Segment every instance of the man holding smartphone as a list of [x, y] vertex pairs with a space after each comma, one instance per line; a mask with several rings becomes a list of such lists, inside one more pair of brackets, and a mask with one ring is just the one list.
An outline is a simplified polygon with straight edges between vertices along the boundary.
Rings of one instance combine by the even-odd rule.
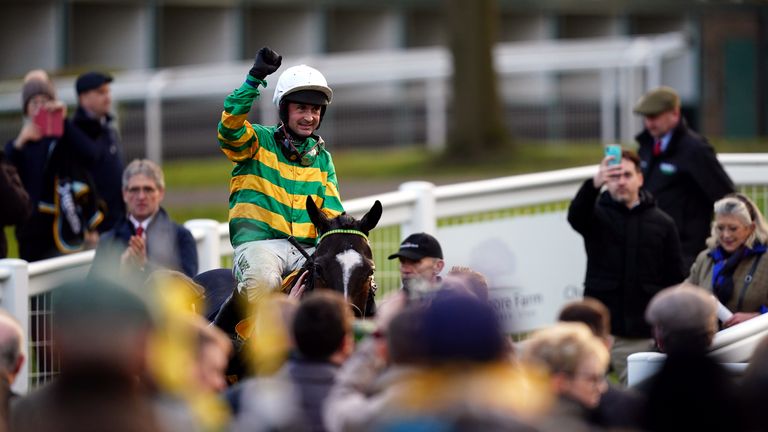
[[[681, 282], [684, 278], [680, 243], [674, 221], [657, 207], [651, 194], [642, 189], [644, 179], [640, 167], [640, 159], [634, 152], [622, 151], [619, 163], [615, 163], [615, 156], [607, 156], [603, 159], [595, 176], [586, 180], [569, 206], [568, 220], [572, 227], [583, 236], [587, 257], [584, 295], [598, 299], [606, 305], [611, 315], [611, 327], [615, 342], [611, 350], [611, 362], [615, 372], [626, 382], [626, 358], [630, 353], [653, 350], [651, 330], [644, 318], [645, 308], [653, 295], [664, 288]], [[604, 185], [606, 190], [600, 193]]]

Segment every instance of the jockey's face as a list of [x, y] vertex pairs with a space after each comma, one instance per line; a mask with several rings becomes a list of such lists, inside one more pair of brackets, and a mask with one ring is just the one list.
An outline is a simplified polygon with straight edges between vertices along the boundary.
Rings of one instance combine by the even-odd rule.
[[297, 135], [306, 138], [313, 134], [319, 125], [321, 112], [321, 106], [303, 103], [298, 103], [290, 102], [288, 105], [288, 127]]
[[399, 256], [401, 277], [404, 281], [410, 279], [422, 279], [433, 283], [437, 281], [437, 277], [444, 267], [444, 262], [442, 259], [430, 257], [425, 257], [419, 260], [413, 260]]
[[128, 213], [138, 220], [142, 221], [152, 216], [159, 210], [164, 194], [164, 190], [158, 186], [154, 180], [142, 174], [136, 174], [130, 178], [127, 185], [123, 190], [123, 198], [126, 204]]

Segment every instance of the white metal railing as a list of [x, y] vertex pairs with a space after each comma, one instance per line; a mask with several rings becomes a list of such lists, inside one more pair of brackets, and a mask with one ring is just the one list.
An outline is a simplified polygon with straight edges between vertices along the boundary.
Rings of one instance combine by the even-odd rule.
[[[616, 141], [630, 142], [639, 120], [630, 109], [642, 93], [665, 82], [662, 72], [664, 61], [682, 56], [691, 49], [684, 33], [669, 33], [651, 36], [617, 37], [570, 40], [548, 40], [520, 43], [497, 44], [493, 50], [495, 70], [499, 77], [542, 76], [553, 73], [576, 73], [593, 72], [599, 74], [600, 90], [586, 95], [600, 105], [600, 137], [605, 143]], [[447, 49], [438, 47], [378, 52], [339, 53], [283, 59], [285, 65], [308, 63], [323, 71], [335, 90], [354, 89], [356, 95], [365, 95], [369, 89], [381, 89], [391, 84], [424, 83], [426, 87], [423, 97], [426, 114], [426, 141], [429, 149], [438, 150], [444, 146], [447, 127], [446, 115], [450, 98], [445, 81], [453, 74], [450, 53]], [[196, 97], [222, 97], [241, 84], [250, 62], [232, 62], [208, 65], [187, 66], [152, 70], [135, 70], [117, 73], [111, 87], [115, 102], [143, 102], [145, 106], [144, 125], [146, 156], [159, 163], [162, 159], [163, 117], [163, 102]], [[0, 86], [0, 112], [18, 112], [21, 84], [10, 83]], [[74, 76], [54, 80], [61, 100], [70, 105], [75, 105]], [[270, 97], [261, 97], [256, 108], [261, 114], [263, 123], [277, 122], [277, 114]], [[534, 97], [541, 101], [550, 101], [556, 98], [551, 89], [541, 91]], [[385, 97], [377, 93], [376, 100]], [[346, 103], [341, 99], [334, 104]]]
[[[361, 217], [377, 198], [385, 208], [378, 227], [400, 226], [401, 236], [420, 231], [434, 232], [438, 218], [468, 215], [498, 210], [543, 204], [571, 199], [582, 182], [593, 175], [596, 169], [595, 165], [436, 187], [428, 182], [411, 182], [402, 184], [399, 191], [346, 201], [345, 208], [352, 216]], [[18, 259], [0, 259], [0, 294], [3, 306], [20, 321], [25, 331], [29, 334], [30, 313], [29, 299], [33, 296], [45, 294], [66, 278], [86, 275], [95, 252], [89, 251], [28, 264]], [[192, 232], [198, 244], [199, 268], [200, 272], [220, 267], [221, 258], [232, 254], [227, 223], [201, 219], [188, 221], [186, 225]], [[768, 153], [756, 154], [726, 154], [718, 156], [726, 170], [737, 185], [744, 187], [760, 185], [763, 205], [768, 205], [768, 184]], [[13, 388], [23, 393], [28, 387], [28, 369], [26, 365]], [[380, 257], [388, 255], [393, 249], [379, 249], [374, 244], [374, 255]]]

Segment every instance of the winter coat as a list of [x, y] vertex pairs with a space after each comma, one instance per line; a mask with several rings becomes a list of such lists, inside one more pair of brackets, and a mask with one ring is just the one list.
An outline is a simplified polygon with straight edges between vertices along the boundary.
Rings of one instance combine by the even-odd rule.
[[64, 135], [60, 138], [46, 137], [38, 141], [29, 142], [20, 150], [16, 149], [11, 141], [6, 144], [6, 152], [8, 159], [17, 168], [22, 182], [29, 196], [32, 212], [30, 216], [23, 224], [17, 225], [16, 234], [19, 246], [19, 254], [21, 258], [30, 262], [84, 250], [85, 231], [97, 229], [103, 219], [95, 186], [78, 150], [84, 137], [67, 121], [64, 125]]
[[668, 214], [675, 222], [681, 242], [685, 272], [689, 269], [695, 258], [705, 247], [705, 240], [709, 236], [714, 202], [735, 190], [733, 183], [717, 159], [715, 152], [706, 139], [688, 128], [683, 118], [673, 130], [671, 138], [665, 151], [657, 156], [653, 156], [654, 139], [646, 129], [635, 138], [640, 146], [638, 152], [644, 177], [644, 188], [652, 193], [656, 199], [658, 207]]
[[647, 191], [641, 190], [639, 204], [630, 210], [625, 204], [614, 201], [607, 191], [601, 194], [590, 179], [584, 183], [571, 203], [568, 213], [568, 220], [572, 227], [583, 236], [587, 257], [587, 267], [584, 285], [585, 289], [584, 295], [596, 298], [607, 306], [611, 314], [611, 328], [613, 334], [621, 337], [646, 338], [651, 336], [650, 328], [644, 318], [644, 312], [651, 297], [662, 289], [681, 282], [684, 278], [679, 238], [673, 220], [656, 206], [653, 197]]
[[326, 430], [323, 424], [322, 412], [323, 406], [334, 382], [339, 366], [326, 362], [313, 362], [297, 360], [289, 360], [283, 369], [283, 374], [287, 375], [296, 388], [300, 400], [299, 404], [305, 420], [305, 430], [318, 432]]
[[[198, 273], [198, 258], [196, 244], [190, 231], [172, 221], [162, 207], [154, 216], [149, 224], [145, 233], [147, 253], [147, 265], [144, 271], [145, 275], [149, 275], [153, 271], [161, 268], [179, 271], [192, 278]], [[125, 217], [117, 223], [113, 229], [101, 235], [90, 273], [111, 276], [120, 268], [120, 257], [127, 247], [131, 236], [135, 235], [134, 225]]]
[[[760, 312], [761, 306], [768, 306], [768, 256], [764, 253], [759, 255], [754, 255], [747, 257], [740, 262], [733, 273], [734, 293], [729, 302], [725, 305], [731, 312]], [[686, 281], [713, 292], [712, 280], [714, 265], [714, 260], [710, 254], [711, 250], [707, 249], [701, 252], [691, 268], [691, 272]], [[749, 279], [748, 277], [757, 259], [757, 266]], [[743, 299], [739, 308], [739, 298]]]
[[9, 225], [18, 225], [25, 221], [29, 216], [31, 212], [31, 208], [28, 195], [24, 188], [16, 168], [5, 160], [4, 153], [0, 150], [0, 199], [3, 209], [0, 213], [0, 258], [5, 258], [8, 252], [4, 226]]
[[97, 189], [97, 194], [104, 202], [106, 208], [102, 209], [105, 214], [105, 219], [99, 227], [99, 232], [104, 232], [112, 228], [124, 215], [126, 211], [122, 195], [122, 175], [124, 168], [124, 163], [116, 129], [112, 123], [112, 116], [107, 116], [105, 122], [91, 117], [80, 107], [79, 107], [71, 119], [76, 131], [80, 136], [73, 142], [76, 147], [75, 151], [79, 154], [89, 170]]

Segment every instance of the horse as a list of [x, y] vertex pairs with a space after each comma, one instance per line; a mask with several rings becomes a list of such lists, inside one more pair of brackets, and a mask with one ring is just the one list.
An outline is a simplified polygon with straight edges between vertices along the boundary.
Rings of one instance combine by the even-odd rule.
[[369, 233], [378, 223], [382, 214], [382, 204], [377, 200], [366, 214], [359, 221], [345, 213], [331, 219], [325, 216], [317, 207], [312, 198], [308, 196], [306, 202], [307, 211], [312, 222], [316, 227], [318, 235], [315, 253], [307, 261], [303, 269], [308, 271], [307, 290], [316, 289], [330, 289], [341, 293], [352, 307], [357, 317], [367, 317], [375, 314], [375, 304], [372, 297], [376, 290], [374, 279], [375, 265], [368, 238]]
[[[311, 257], [294, 239], [290, 238], [299, 251], [305, 254], [306, 262], [297, 275], [307, 272], [307, 276], [304, 280], [306, 292], [315, 289], [329, 289], [337, 291], [344, 295], [357, 317], [371, 316], [375, 311], [375, 304], [373, 298], [375, 287], [373, 276], [375, 269], [372, 253], [368, 240], [368, 234], [377, 225], [382, 213], [382, 206], [378, 199], [360, 221], [345, 213], [330, 219], [320, 211], [309, 195], [306, 200], [307, 212], [318, 233], [315, 252]], [[206, 297], [220, 296], [221, 286], [231, 293], [221, 304], [220, 309], [212, 314], [213, 323], [229, 334], [237, 337], [236, 326], [249, 327], [244, 322], [250, 309], [247, 298], [236, 289], [236, 282], [228, 269], [211, 270], [212, 275], [201, 279], [206, 291]], [[206, 284], [209, 280], [215, 283]]]

